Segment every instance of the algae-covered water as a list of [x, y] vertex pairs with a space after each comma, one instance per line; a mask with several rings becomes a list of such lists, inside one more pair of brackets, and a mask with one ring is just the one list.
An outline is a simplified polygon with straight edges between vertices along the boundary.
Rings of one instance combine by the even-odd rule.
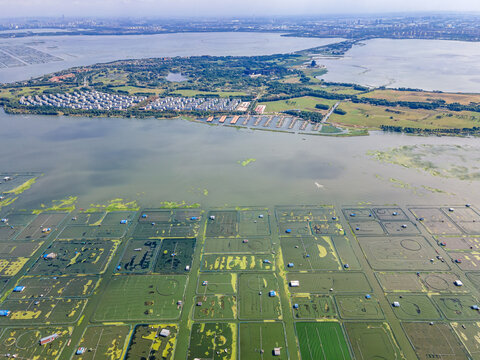
[[[458, 147], [469, 149], [462, 156], [472, 155], [471, 161], [476, 161], [480, 150], [478, 140], [473, 138], [417, 137], [394, 134], [374, 133], [370, 136], [345, 138], [278, 133], [209, 126], [184, 120], [60, 117], [53, 116], [11, 115], [0, 112], [0, 125], [2, 141], [0, 164], [2, 171], [38, 171], [45, 174], [15, 203], [15, 207], [35, 207], [40, 203], [73, 195], [79, 197], [79, 206], [85, 206], [115, 198], [136, 199], [142, 206], [157, 206], [163, 201], [198, 203], [204, 206], [299, 204], [354, 204], [359, 202], [411, 204], [480, 203], [480, 181], [438, 176], [413, 165], [377, 160], [373, 154], [402, 146], [435, 147], [430, 156], [426, 150], [422, 152], [422, 161], [445, 158], [460, 163], [458, 157], [449, 155], [449, 147], [458, 154]], [[245, 159], [255, 159], [244, 166]]]

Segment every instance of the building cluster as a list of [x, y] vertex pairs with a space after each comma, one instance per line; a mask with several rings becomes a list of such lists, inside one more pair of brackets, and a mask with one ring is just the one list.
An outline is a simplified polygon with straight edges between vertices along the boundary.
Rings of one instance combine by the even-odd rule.
[[167, 97], [163, 98], [160, 98], [148, 104], [145, 108], [147, 110], [159, 110], [164, 111], [168, 110], [179, 111], [234, 111], [238, 109], [242, 103], [240, 99], [218, 98], [210, 98], [178, 97]]
[[22, 105], [33, 106], [50, 106], [60, 108], [68, 108], [80, 110], [125, 110], [147, 99], [146, 97], [138, 96], [131, 96], [112, 94], [103, 93], [96, 91], [84, 91], [80, 92], [75, 92], [71, 94], [67, 93], [61, 94], [47, 94], [23, 97], [19, 100]]

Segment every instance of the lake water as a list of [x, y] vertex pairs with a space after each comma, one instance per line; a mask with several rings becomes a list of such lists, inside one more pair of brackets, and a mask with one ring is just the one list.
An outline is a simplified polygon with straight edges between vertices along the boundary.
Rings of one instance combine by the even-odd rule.
[[[2, 112], [0, 116], [0, 128], [2, 132], [2, 153], [0, 167], [3, 171], [39, 171], [45, 174], [31, 190], [17, 203], [16, 207], [30, 207], [49, 200], [78, 194], [82, 206], [119, 197], [139, 200], [143, 206], [158, 206], [160, 201], [177, 201], [198, 202], [205, 206], [299, 204], [329, 203], [339, 205], [368, 201], [374, 203], [423, 204], [480, 203], [480, 187], [478, 183], [436, 177], [396, 165], [380, 163], [365, 154], [370, 149], [380, 150], [402, 145], [427, 144], [452, 144], [478, 147], [478, 139], [422, 137], [375, 133], [368, 137], [336, 138], [277, 133], [208, 126], [183, 120], [119, 119], [17, 115], [8, 115]], [[409, 184], [410, 189], [396, 187], [389, 178], [397, 179]], [[422, 185], [440, 189], [448, 193], [436, 193], [423, 190]], [[250, 158], [257, 160], [244, 167], [237, 162]]]
[[[158, 206], [160, 201], [177, 201], [198, 202], [205, 206], [299, 204], [329, 204], [342, 205], [368, 201], [373, 203], [424, 204], [480, 203], [480, 187], [478, 183], [437, 177], [412, 169], [378, 162], [365, 154], [370, 150], [382, 150], [401, 145], [434, 144], [469, 145], [480, 151], [478, 139], [460, 138], [415, 137], [396, 134], [373, 133], [370, 137], [338, 138], [277, 133], [208, 126], [183, 120], [121, 119], [19, 115], [10, 115], [0, 112], [0, 135], [1, 143], [0, 170], [5, 171], [39, 171], [45, 174], [15, 206], [20, 207], [34, 207], [43, 202], [72, 195], [79, 196], [82, 206], [119, 197], [139, 200], [143, 206]], [[281, 37], [277, 34], [227, 33], [181, 34], [146, 36], [49, 37], [14, 39], [16, 43], [33, 43], [34, 47], [65, 58], [64, 62], [0, 70], [0, 80], [5, 81], [25, 78], [72, 66], [135, 57], [190, 55], [253, 55], [292, 51], [328, 43], [335, 39], [301, 39]], [[457, 77], [458, 88], [473, 90], [480, 64], [473, 64], [478, 44], [450, 42], [428, 42], [388, 40], [371, 40], [365, 46], [352, 49], [345, 60], [328, 60], [329, 80], [382, 84], [385, 77], [402, 86], [457, 90], [454, 86]], [[366, 64], [369, 71], [362, 75], [356, 64]], [[238, 163], [251, 158], [257, 160], [244, 167]], [[432, 192], [424, 187], [434, 188], [445, 192]]]
[[457, 92], [480, 92], [480, 42], [467, 42], [432, 40], [405, 40], [375, 39], [364, 42], [365, 46], [354, 46], [342, 59], [322, 59], [318, 62], [326, 65], [329, 72], [321, 78], [330, 81], [356, 83], [372, 86], [404, 87]]
[[64, 59], [60, 62], [5, 69], [0, 69], [0, 82], [9, 82], [23, 80], [75, 66], [87, 65], [123, 59], [158, 57], [207, 55], [222, 56], [226, 55], [239, 56], [268, 55], [278, 53], [287, 53], [339, 41], [341, 39], [324, 39], [283, 37], [277, 33], [189, 33], [146, 35], [104, 36], [49, 36], [29, 37], [14, 39], [0, 39], [0, 45], [27, 45]]

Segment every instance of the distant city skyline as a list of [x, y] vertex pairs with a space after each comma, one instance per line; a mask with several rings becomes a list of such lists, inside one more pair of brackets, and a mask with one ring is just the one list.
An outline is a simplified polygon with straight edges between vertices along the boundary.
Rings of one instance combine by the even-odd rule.
[[359, 14], [372, 13], [445, 11], [456, 12], [480, 12], [480, 1], [474, 0], [459, 0], [455, 1], [447, 0], [404, 0], [400, 2], [388, 0], [338, 0], [334, 2], [322, 0], [244, 0], [240, 1], [222, 0], [177, 0], [173, 2], [161, 0], [20, 0], [0, 0], [1, 17], [23, 17], [46, 16], [57, 17], [61, 16], [118, 17], [128, 16], [137, 17], [192, 17], [225, 16], [232, 17], [239, 16], [256, 16], [261, 17], [289, 15]]

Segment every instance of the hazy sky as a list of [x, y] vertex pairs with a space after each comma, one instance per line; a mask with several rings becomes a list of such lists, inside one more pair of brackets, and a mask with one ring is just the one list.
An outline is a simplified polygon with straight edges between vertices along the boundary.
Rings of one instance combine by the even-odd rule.
[[226, 16], [247, 16], [256, 15], [260, 16], [279, 15], [319, 15], [327, 13], [358, 13], [428, 11], [480, 11], [480, 0], [320, 0], [0, 0], [0, 17], [33, 16], [147, 16], [155, 17]]

